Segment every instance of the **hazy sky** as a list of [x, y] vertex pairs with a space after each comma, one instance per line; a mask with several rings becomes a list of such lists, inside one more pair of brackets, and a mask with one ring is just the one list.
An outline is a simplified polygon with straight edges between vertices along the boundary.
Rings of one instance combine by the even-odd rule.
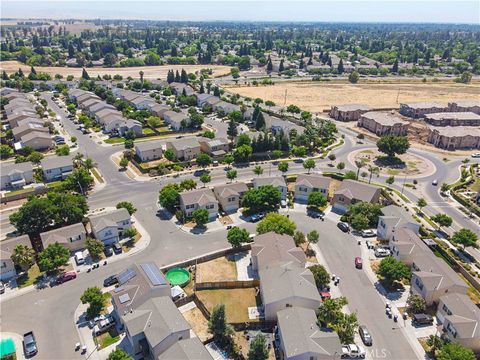
[[438, 0], [416, 1], [393, 1], [388, 0], [366, 1], [355, 0], [345, 1], [340, 0], [334, 1], [231, 1], [227, 0], [219, 1], [124, 1], [120, 0], [94, 1], [84, 0], [44, 1], [2, 0], [0, 7], [1, 18], [76, 18], [129, 19], [186, 20], [240, 20], [263, 21], [321, 21], [344, 22], [395, 22], [480, 23], [480, 1], [444, 1]]

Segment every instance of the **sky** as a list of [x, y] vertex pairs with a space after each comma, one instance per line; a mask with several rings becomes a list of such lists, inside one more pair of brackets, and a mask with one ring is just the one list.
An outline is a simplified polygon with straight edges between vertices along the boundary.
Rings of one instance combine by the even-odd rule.
[[3, 0], [0, 3], [0, 18], [28, 18], [127, 19], [206, 21], [220, 20], [237, 21], [330, 22], [403, 22], [426, 23], [457, 23], [480, 24], [480, 1], [446, 0], [406, 0], [402, 1], [386, 0], [366, 1], [362, 0], [336, 1], [329, 0], [295, 1], [270, 0], [264, 1], [235, 0], [209, 1], [185, 1], [181, 0], [171, 1], [153, 0], [145, 1], [109, 0], [104, 1], [74, 0], [43, 1]]

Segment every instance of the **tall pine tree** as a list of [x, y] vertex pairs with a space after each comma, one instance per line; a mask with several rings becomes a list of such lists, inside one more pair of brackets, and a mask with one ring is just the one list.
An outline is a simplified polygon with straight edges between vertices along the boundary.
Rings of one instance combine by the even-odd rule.
[[265, 128], [266, 126], [266, 125], [263, 113], [260, 111], [258, 115], [255, 123], [255, 127], [257, 130], [261, 130]]

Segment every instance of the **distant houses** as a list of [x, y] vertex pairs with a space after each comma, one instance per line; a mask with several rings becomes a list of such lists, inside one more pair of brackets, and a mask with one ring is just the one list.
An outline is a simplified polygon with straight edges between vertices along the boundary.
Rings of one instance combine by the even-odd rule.
[[379, 136], [389, 135], [406, 136], [409, 126], [409, 122], [403, 120], [398, 116], [393, 113], [385, 112], [375, 112], [367, 112], [361, 115], [358, 121], [358, 126], [362, 127]]
[[334, 119], [340, 121], [358, 121], [361, 115], [372, 110], [369, 106], [362, 104], [345, 104], [343, 105], [338, 105], [332, 106], [329, 115]]
[[405, 116], [416, 119], [417, 118], [421, 118], [425, 115], [435, 113], [443, 112], [447, 111], [447, 107], [441, 104], [433, 102], [418, 102], [414, 103], [401, 103], [399, 113]]

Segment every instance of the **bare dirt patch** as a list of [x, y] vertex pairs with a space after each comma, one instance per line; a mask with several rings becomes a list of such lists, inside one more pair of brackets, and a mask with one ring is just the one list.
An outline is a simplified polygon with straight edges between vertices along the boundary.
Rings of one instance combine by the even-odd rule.
[[467, 85], [450, 82], [427, 83], [407, 82], [395, 83], [361, 83], [357, 84], [324, 82], [299, 82], [277, 83], [272, 86], [230, 87], [229, 91], [248, 97], [255, 98], [259, 97], [265, 100], [270, 100], [278, 104], [283, 104], [287, 92], [286, 104], [294, 104], [305, 110], [313, 112], [320, 112], [324, 110], [329, 110], [332, 105], [355, 103], [363, 103], [375, 108], [397, 108], [403, 102], [434, 101], [444, 103], [454, 100], [474, 100], [479, 98], [480, 86], [477, 82]]
[[229, 257], [222, 257], [207, 262], [201, 263], [197, 265], [196, 274], [196, 278], [197, 282], [205, 282], [228, 281], [237, 281], [237, 276], [236, 265], [234, 259]]
[[191, 326], [193, 330], [197, 336], [202, 342], [208, 339], [212, 336], [208, 331], [208, 320], [204, 316], [202, 312], [196, 307], [182, 314]]
[[[201, 69], [210, 68], [213, 72], [213, 77], [221, 76], [229, 73], [231, 69], [227, 66], [217, 65], [162, 65], [158, 66], [130, 67], [121, 68], [93, 67], [86, 69], [90, 77], [102, 76], [106, 74], [112, 76], [116, 74], [120, 74], [124, 77], [130, 76], [134, 78], [139, 78], [139, 72], [143, 70], [145, 79], [166, 79], [167, 73], [170, 69], [177, 70], [185, 69], [189, 73], [194, 73]], [[59, 74], [65, 77], [72, 74], [77, 79], [81, 77], [82, 72], [82, 68], [54, 67], [35, 67], [37, 72], [44, 72], [49, 74], [53, 77], [55, 74]], [[5, 61], [0, 63], [0, 70], [4, 70], [9, 74], [16, 72], [20, 67], [27, 75], [30, 71], [30, 67], [17, 61]]]

